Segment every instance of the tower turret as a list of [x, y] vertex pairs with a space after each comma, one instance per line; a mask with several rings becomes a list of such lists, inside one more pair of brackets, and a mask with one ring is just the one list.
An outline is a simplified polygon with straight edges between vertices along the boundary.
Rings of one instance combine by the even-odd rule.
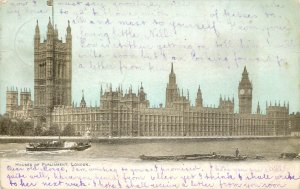
[[18, 106], [18, 91], [13, 88], [9, 88], [11, 89], [7, 89], [6, 94], [6, 114], [7, 112], [10, 116], [13, 111], [17, 110]]
[[54, 33], [54, 29], [53, 26], [51, 22], [51, 18], [49, 16], [49, 21], [47, 27], [47, 39], [50, 39], [48, 38], [53, 37]]
[[103, 94], [103, 89], [101, 84], [100, 91], [100, 96], [104, 95]]
[[70, 22], [68, 19], [68, 25], [66, 30], [67, 32], [66, 37], [66, 41], [70, 46], [68, 47], [72, 48], [72, 36], [71, 31]]
[[83, 108], [87, 107], [86, 106], [86, 103], [84, 97], [84, 92], [82, 89], [82, 98], [80, 103], [80, 107]]
[[70, 24], [68, 24], [66, 37], [66, 41], [64, 44], [63, 40], [59, 40], [57, 27], [52, 25], [50, 17], [47, 27], [47, 36], [44, 41], [40, 42], [40, 32], [38, 22], [35, 29], [34, 44], [35, 45], [34, 52], [34, 65], [35, 69], [34, 74], [34, 126], [43, 125], [49, 128], [52, 124], [51, 115], [54, 107], [62, 105], [68, 106], [72, 105], [71, 89], [72, 77], [72, 40]]
[[200, 87], [200, 85], [199, 85], [197, 93], [196, 102], [196, 107], [203, 107], [203, 103], [202, 94]]
[[173, 102], [176, 100], [179, 95], [177, 90], [178, 90], [176, 82], [176, 76], [174, 72], [173, 63], [171, 65], [171, 71], [169, 75], [169, 81], [167, 85], [166, 92], [166, 101], [165, 103], [166, 107], [171, 107], [173, 106]]
[[37, 21], [35, 29], [34, 42], [34, 72], [35, 78], [40, 78], [39, 65], [36, 65], [39, 63], [40, 57], [40, 31], [38, 23], [38, 19]]
[[71, 92], [72, 90], [72, 36], [71, 31], [70, 22], [68, 19], [68, 26], [66, 30], [67, 31], [66, 38], [66, 89], [67, 87], [66, 94], [66, 104], [71, 104], [72, 98]]
[[35, 29], [35, 36], [34, 34], [35, 45], [40, 43], [40, 32], [38, 23], [38, 19], [37, 22]]
[[71, 32], [70, 21], [68, 20], [67, 34], [67, 35], [71, 35]]
[[256, 114], [257, 112], [257, 114], [261, 114], [260, 107], [260, 105], [258, 101], [257, 108]]
[[46, 88], [45, 92], [46, 98], [45, 97], [46, 111], [46, 124], [49, 128], [51, 125], [51, 113], [53, 109], [55, 104], [54, 99], [55, 101], [54, 90], [54, 76], [55, 60], [54, 37], [54, 29], [49, 16], [49, 20], [47, 28], [47, 33], [46, 48], [42, 50], [46, 50], [46, 63], [44, 66], [45, 70], [43, 70], [43, 73], [45, 73]]
[[131, 84], [128, 90], [128, 94], [132, 94], [132, 86]]
[[172, 84], [176, 84], [176, 76], [174, 72], [173, 63], [171, 65], [171, 73], [169, 75], [169, 83]]
[[58, 39], [58, 31], [56, 23], [55, 25], [54, 34], [54, 38], [55, 40]]
[[20, 96], [20, 109], [24, 109], [25, 107], [25, 110], [28, 104], [31, 100], [31, 92], [25, 88], [23, 91], [21, 89]]
[[239, 84], [238, 90], [239, 104], [239, 113], [244, 114], [251, 114], [252, 112], [252, 83], [250, 82], [247, 70], [245, 65], [242, 75], [242, 78]]
[[146, 99], [146, 92], [145, 94], [144, 89], [142, 83], [141, 84], [139, 95], [140, 101], [145, 101]]

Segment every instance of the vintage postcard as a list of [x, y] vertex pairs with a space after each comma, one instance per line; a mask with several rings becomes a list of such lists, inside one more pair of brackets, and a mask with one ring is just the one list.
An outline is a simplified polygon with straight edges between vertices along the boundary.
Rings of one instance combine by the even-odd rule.
[[191, 188], [300, 189], [300, 35], [300, 2], [296, 0], [160, 0], [0, 0], [0, 188], [10, 189], [23, 188], [99, 188], [123, 189], [150, 188]]

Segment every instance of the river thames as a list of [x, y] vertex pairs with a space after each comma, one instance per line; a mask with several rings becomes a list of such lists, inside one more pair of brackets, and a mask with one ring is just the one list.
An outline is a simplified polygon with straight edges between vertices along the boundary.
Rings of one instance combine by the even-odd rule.
[[183, 139], [179, 140], [136, 140], [138, 141], [130, 140], [120, 140], [113, 142], [109, 141], [92, 143], [92, 147], [84, 151], [68, 151], [46, 152], [28, 152], [24, 149], [29, 143], [0, 143], [0, 159], [6, 159], [35, 160], [61, 160], [61, 161], [90, 159], [91, 160], [109, 160], [132, 161], [140, 161], [139, 156], [143, 154], [146, 155], [176, 155], [202, 153], [210, 153], [214, 152], [226, 155], [234, 155], [236, 148], [239, 148], [240, 154], [248, 156], [248, 159], [253, 159], [257, 156], [261, 156], [265, 157], [264, 160], [277, 160], [282, 152], [300, 153], [300, 138], [281, 138], [277, 139], [273, 138], [263, 138], [259, 139], [212, 139], [206, 140], [202, 139], [188, 140]]

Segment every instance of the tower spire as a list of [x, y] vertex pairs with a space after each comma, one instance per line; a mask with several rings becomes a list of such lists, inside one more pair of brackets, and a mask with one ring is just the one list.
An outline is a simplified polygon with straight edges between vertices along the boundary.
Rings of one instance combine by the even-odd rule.
[[51, 17], [49, 16], [48, 26], [51, 25], [52, 27]]
[[167, 107], [171, 107], [173, 106], [173, 102], [178, 98], [179, 95], [180, 97], [180, 93], [177, 86], [176, 81], [176, 76], [174, 72], [173, 63], [171, 63], [171, 71], [169, 75], [169, 81], [167, 85], [166, 92], [166, 101], [165, 106]]
[[82, 89], [82, 98], [80, 103], [80, 107], [84, 108], [85, 106], [86, 108], [86, 103], [84, 97], [84, 92]]
[[70, 21], [68, 20], [67, 34], [67, 35], [71, 33]]
[[53, 36], [53, 33], [52, 33], [54, 30], [53, 26], [51, 22], [51, 18], [49, 16], [48, 27], [47, 25], [48, 29], [48, 34], [52, 34]]
[[40, 33], [38, 21], [37, 19], [36, 24], [35, 31], [36, 35], [39, 35]]
[[257, 114], [260, 114], [260, 105], [258, 101], [257, 108]]
[[243, 75], [248, 75], [247, 69], [245, 65], [243, 72]]
[[203, 102], [202, 95], [200, 87], [200, 85], [199, 85], [197, 93], [196, 102], [196, 107], [203, 107]]
[[143, 85], [141, 81], [141, 85], [140, 89], [142, 90], [143, 89]]

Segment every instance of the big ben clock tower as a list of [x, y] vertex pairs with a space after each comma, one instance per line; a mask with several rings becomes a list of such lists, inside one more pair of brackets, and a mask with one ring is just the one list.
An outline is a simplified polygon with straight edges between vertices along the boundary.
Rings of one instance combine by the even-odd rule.
[[245, 65], [242, 75], [242, 78], [239, 84], [238, 90], [239, 104], [239, 113], [242, 114], [251, 114], [252, 110], [252, 84], [249, 79], [247, 70]]

